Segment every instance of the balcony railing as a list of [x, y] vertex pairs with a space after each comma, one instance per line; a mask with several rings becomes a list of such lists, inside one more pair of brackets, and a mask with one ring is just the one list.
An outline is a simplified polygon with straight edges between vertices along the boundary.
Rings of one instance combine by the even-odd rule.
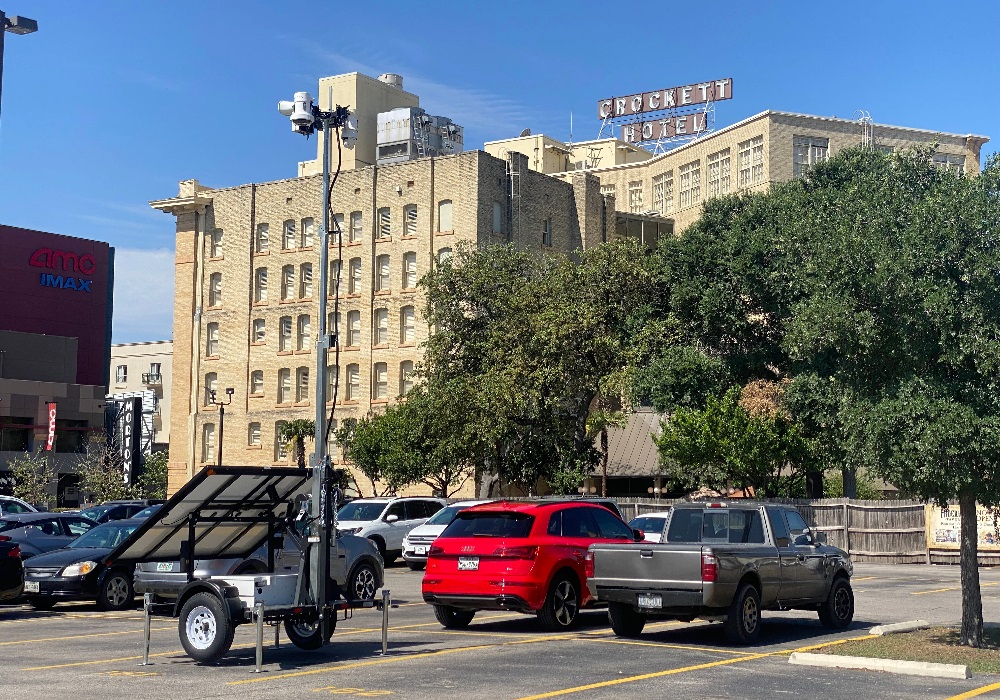
[[143, 373], [142, 378], [142, 383], [145, 385], [157, 385], [157, 386], [162, 384], [162, 377], [160, 373]]

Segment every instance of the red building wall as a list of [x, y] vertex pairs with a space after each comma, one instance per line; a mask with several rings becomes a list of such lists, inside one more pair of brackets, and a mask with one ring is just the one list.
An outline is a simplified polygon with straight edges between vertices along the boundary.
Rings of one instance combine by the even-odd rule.
[[107, 386], [110, 357], [114, 249], [102, 242], [8, 226], [0, 224], [0, 329], [78, 338], [77, 383]]

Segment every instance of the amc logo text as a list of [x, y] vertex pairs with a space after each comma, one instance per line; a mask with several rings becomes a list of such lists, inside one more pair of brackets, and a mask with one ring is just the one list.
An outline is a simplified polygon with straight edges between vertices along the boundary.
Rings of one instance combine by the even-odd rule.
[[[29, 260], [29, 266], [39, 267], [67, 272], [77, 272], [87, 275], [93, 275], [96, 265], [93, 256], [89, 254], [81, 255], [72, 252], [56, 250], [42, 247], [33, 252]], [[92, 292], [91, 286], [94, 280], [48, 273], [41, 273], [40, 278], [40, 285], [42, 286], [88, 292]]]

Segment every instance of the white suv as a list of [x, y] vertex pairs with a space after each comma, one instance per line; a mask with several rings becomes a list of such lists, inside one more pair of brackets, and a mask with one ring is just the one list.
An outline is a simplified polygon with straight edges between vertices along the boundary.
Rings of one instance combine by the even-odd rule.
[[411, 530], [403, 540], [402, 547], [402, 555], [409, 568], [415, 571], [423, 569], [427, 561], [429, 548], [433, 542], [453, 520], [458, 512], [466, 508], [492, 502], [491, 500], [471, 500], [451, 504], [439, 511], [425, 523]]
[[346, 504], [339, 509], [337, 529], [342, 532], [368, 538], [375, 545], [387, 565], [398, 557], [402, 551], [404, 537], [413, 529], [422, 524], [446, 505], [445, 499], [421, 497], [386, 497], [357, 499]]

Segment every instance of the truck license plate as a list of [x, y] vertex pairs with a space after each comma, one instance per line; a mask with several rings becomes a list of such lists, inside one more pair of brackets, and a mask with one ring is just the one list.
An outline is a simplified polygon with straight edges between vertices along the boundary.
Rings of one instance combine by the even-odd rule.
[[458, 564], [458, 570], [478, 570], [479, 564], [479, 557], [459, 557]]
[[24, 581], [24, 593], [36, 593], [40, 591], [39, 582], [35, 581]]
[[638, 595], [638, 606], [645, 608], [662, 608], [662, 596], [658, 595]]
[[159, 572], [168, 572], [172, 571], [172, 566], [173, 566], [171, 562], [159, 562], [156, 569]]

